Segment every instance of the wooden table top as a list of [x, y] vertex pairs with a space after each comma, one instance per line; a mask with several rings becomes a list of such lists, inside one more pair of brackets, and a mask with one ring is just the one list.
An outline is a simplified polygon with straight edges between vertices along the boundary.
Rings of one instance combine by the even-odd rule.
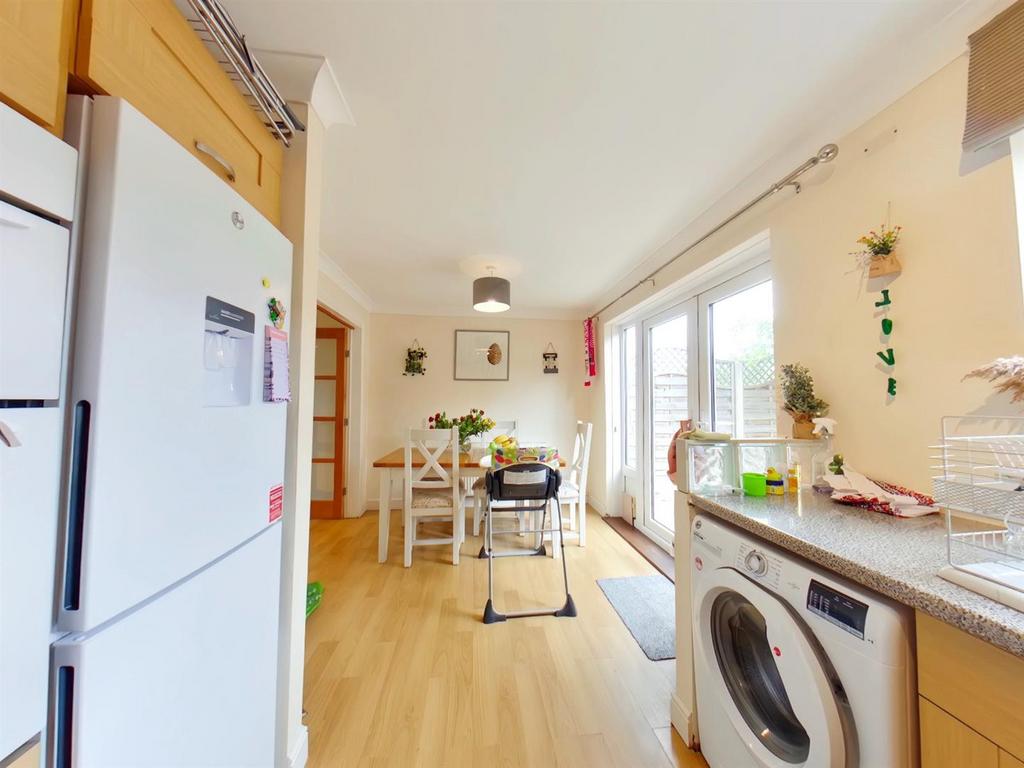
[[[490, 457], [481, 449], [473, 449], [468, 453], [460, 453], [459, 458], [460, 469], [488, 469], [490, 465]], [[396, 448], [373, 462], [373, 468], [404, 469], [404, 448]], [[425, 462], [419, 452], [414, 452], [413, 467], [424, 467]], [[448, 453], [439, 461], [440, 465], [446, 468], [451, 467], [452, 463]], [[564, 457], [559, 457], [559, 464], [562, 469], [567, 465]]]

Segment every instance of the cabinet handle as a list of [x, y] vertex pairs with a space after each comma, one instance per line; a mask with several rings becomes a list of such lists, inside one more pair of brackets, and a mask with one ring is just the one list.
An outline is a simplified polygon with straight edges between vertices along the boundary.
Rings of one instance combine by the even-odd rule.
[[211, 147], [203, 142], [196, 140], [194, 144], [196, 150], [207, 155], [224, 168], [229, 181], [235, 182], [236, 176], [233, 166], [216, 151]]

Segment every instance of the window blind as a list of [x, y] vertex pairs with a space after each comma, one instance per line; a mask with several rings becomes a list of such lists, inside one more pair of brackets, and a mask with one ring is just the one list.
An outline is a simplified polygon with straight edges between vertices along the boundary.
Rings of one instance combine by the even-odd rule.
[[1017, 1], [969, 37], [969, 60], [967, 105], [963, 147], [966, 152], [976, 151], [1007, 137], [1024, 128], [1024, 0]]

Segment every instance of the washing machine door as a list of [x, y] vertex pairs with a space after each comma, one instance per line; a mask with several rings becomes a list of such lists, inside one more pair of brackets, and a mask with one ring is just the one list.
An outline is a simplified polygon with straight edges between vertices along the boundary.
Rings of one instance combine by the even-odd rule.
[[845, 734], [852, 731], [845, 708], [837, 699], [833, 689], [842, 690], [810, 631], [799, 616], [777, 596], [731, 568], [719, 568], [705, 575], [693, 609], [698, 625], [694, 634], [695, 662], [710, 672], [701, 678], [710, 681], [711, 690], [703, 692], [716, 699], [750, 754], [753, 765], [775, 768], [802, 766], [809, 768], [853, 768]]

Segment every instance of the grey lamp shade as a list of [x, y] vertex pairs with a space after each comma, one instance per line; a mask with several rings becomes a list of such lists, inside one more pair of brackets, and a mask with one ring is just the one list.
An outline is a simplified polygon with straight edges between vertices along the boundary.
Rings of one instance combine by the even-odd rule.
[[478, 311], [493, 313], [507, 311], [510, 307], [510, 282], [503, 278], [489, 276], [476, 279], [473, 283], [473, 308]]

